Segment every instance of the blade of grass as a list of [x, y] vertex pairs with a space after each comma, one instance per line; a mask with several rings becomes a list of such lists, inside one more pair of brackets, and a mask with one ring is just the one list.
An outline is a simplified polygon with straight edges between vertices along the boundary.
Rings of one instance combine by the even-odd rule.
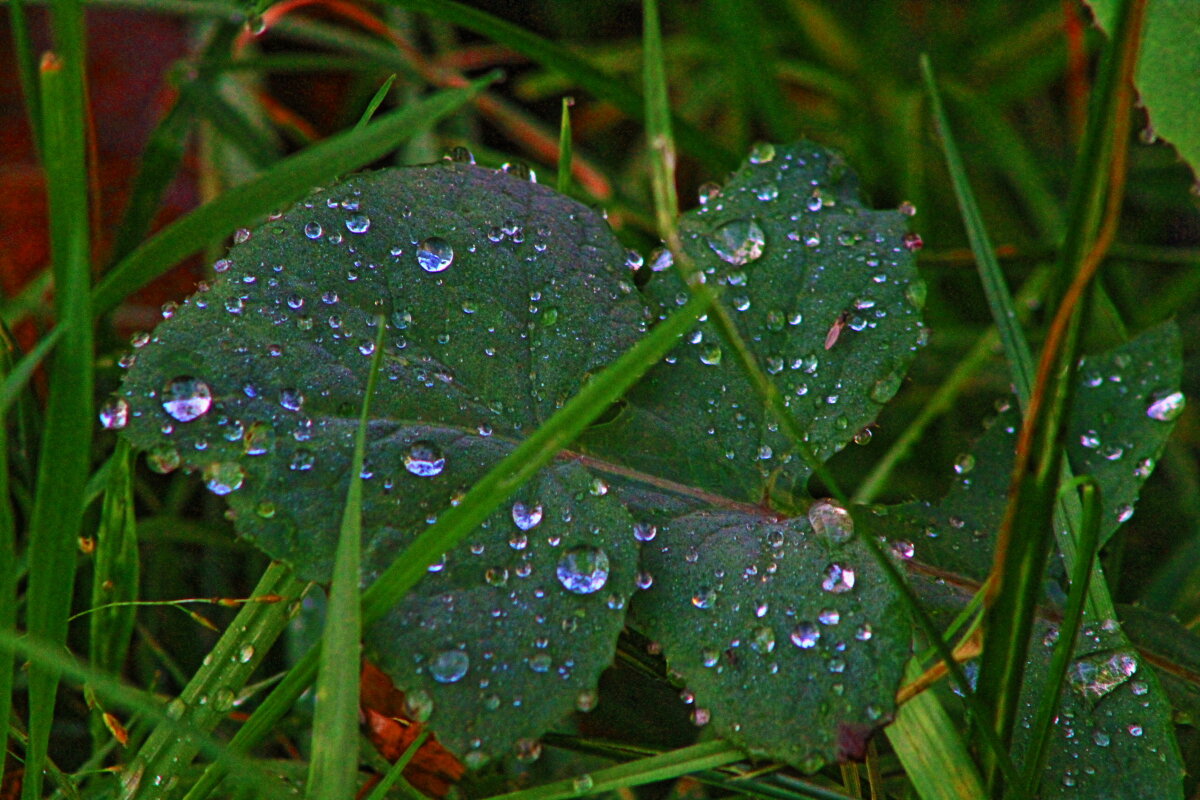
[[[1081, 625], [1092, 572], [1092, 564], [1098, 550], [1101, 519], [1101, 498], [1099, 485], [1089, 475], [1075, 480], [1078, 485], [1083, 513], [1080, 526], [1081, 534], [1078, 556], [1072, 570], [1069, 593], [1047, 675], [1031, 728], [1032, 739], [1027, 749], [1023, 776], [1027, 794], [1032, 794], [1037, 791], [1045, 766], [1050, 738], [1066, 672], [1074, 655], [1077, 636]], [[1066, 486], [1063, 491], [1073, 491], [1075, 486]]]
[[[437, 522], [421, 533], [362, 595], [362, 620], [367, 627], [387, 613], [427, 572], [427, 567], [472, 532], [491, 512], [566, 447], [650, 368], [662, 358], [708, 309], [708, 299], [693, 297], [634, 346], [584, 385], [578, 393], [471, 488], [458, 505], [452, 505], [439, 515]], [[258, 743], [287, 711], [315, 677], [320, 648], [311, 648], [235, 735], [229, 747], [241, 753]], [[206, 798], [222, 777], [221, 765], [212, 765], [186, 795], [185, 800]]]
[[344, 132], [277, 163], [253, 180], [233, 188], [165, 228], [119, 262], [98, 284], [92, 299], [94, 312], [98, 314], [111, 310], [126, 296], [168, 270], [185, 257], [203, 248], [206, 243], [225, 235], [234, 228], [304, 195], [313, 186], [368, 163], [382, 156], [413, 133], [461, 108], [472, 97], [496, 79], [490, 74], [463, 89], [446, 90], [384, 117], [361, 130]]
[[[406, 8], [429, 15], [443, 22], [465, 28], [505, 45], [547, 68], [563, 74], [597, 98], [608, 101], [634, 120], [644, 121], [644, 99], [636, 92], [596, 68], [564, 47], [536, 35], [518, 26], [484, 12], [451, 0], [387, 0], [387, 4]], [[738, 159], [693, 125], [677, 118], [673, 121], [681, 146], [715, 172], [735, 168]]]
[[746, 756], [738, 749], [720, 740], [707, 742], [618, 765], [570, 779], [562, 780], [525, 790], [493, 796], [490, 800], [562, 800], [630, 788], [653, 782], [671, 779], [743, 760]]
[[38, 367], [63, 337], [67, 330], [66, 326], [60, 324], [40, 339], [35, 347], [27, 353], [7, 371], [0, 386], [0, 415], [6, 414], [25, 389]]
[[569, 194], [571, 185], [572, 149], [572, 135], [570, 113], [570, 107], [573, 103], [573, 99], [565, 96], [562, 101], [559, 142], [559, 155], [557, 167], [556, 190], [563, 195]]
[[359, 676], [362, 623], [360, 607], [362, 512], [362, 479], [371, 401], [375, 391], [383, 358], [385, 325], [382, 317], [376, 317], [377, 331], [372, 361], [359, 419], [350, 470], [350, 480], [342, 516], [327, 608], [321, 659], [316, 686], [316, 704], [312, 730], [312, 750], [305, 796], [317, 800], [341, 800], [354, 794], [358, 763]]
[[42, 99], [40, 94], [38, 60], [31, 38], [23, 0], [12, 0], [9, 4], [10, 11], [8, 16], [12, 30], [14, 53], [27, 117], [36, 151], [40, 154], [43, 149], [43, 124]]
[[[163, 785], [170, 785], [181, 777], [202, 747], [202, 739], [197, 737], [208, 733], [231, 712], [236, 702], [236, 695], [261, 663], [274, 642], [286, 627], [309, 585], [294, 578], [289, 567], [274, 563], [263, 574], [250, 596], [272, 601], [246, 603], [223, 633], [211, 652], [169, 709], [178, 716], [178, 724], [188, 734], [184, 736], [176, 725], [156, 725], [127, 768], [126, 775], [163, 775]], [[129, 800], [154, 790], [152, 786], [134, 781], [122, 783], [120, 797]]]
[[[55, 35], [72, 49], [62, 57], [47, 53], [41, 71], [45, 171], [47, 184], [51, 254], [55, 283], [55, 310], [64, 334], [49, 369], [49, 397], [40, 449], [34, 502], [29, 525], [29, 573], [26, 596], [26, 626], [31, 635], [59, 645], [65, 642], [75, 572], [77, 540], [81, 523], [89, 465], [92, 428], [93, 349], [90, 301], [90, 257], [88, 185], [84, 135], [85, 125], [81, 27], [82, 10], [67, 0], [55, 5]], [[55, 667], [39, 662], [29, 672], [29, 736], [23, 797], [29, 800], [39, 799], [53, 718], [59, 675]]]
[[357, 131], [366, 127], [386, 98], [392, 87], [396, 79], [397, 75], [394, 73], [389, 76], [375, 93], [365, 109], [363, 114], [355, 126], [354, 130]]
[[393, 763], [383, 778], [371, 791], [366, 800], [385, 800], [391, 788], [399, 782], [403, 785], [402, 774], [417, 752], [429, 737], [429, 731], [422, 731], [410, 744], [397, 760]]
[[[89, 663], [99, 671], [118, 676], [127, 657], [136, 615], [136, 607], [124, 603], [137, 600], [139, 584], [139, 569], [136, 521], [133, 499], [133, 455], [127, 442], [121, 438], [108, 462], [107, 477], [96, 540], [93, 571], [91, 600], [93, 607], [108, 606], [91, 615], [89, 621]], [[94, 718], [92, 728], [94, 749], [109, 739], [102, 721]]]
[[708, 5], [724, 46], [729, 48], [728, 58], [721, 59], [733, 73], [739, 90], [737, 94], [753, 108], [771, 140], [779, 142], [790, 142], [798, 138], [796, 115], [781, 90], [777, 77], [774, 48], [764, 35], [768, 27], [763, 21], [759, 4], [741, 2], [737, 0], [712, 0]]
[[[16, 549], [16, 523], [12, 506], [10, 490], [8, 421], [5, 408], [0, 407], [0, 632], [15, 634], [18, 604], [17, 587], [19, 566]], [[6, 774], [7, 741], [14, 683], [14, 659], [11, 651], [0, 652], [0, 777]], [[4, 342], [0, 342], [0, 377], [7, 378], [11, 367], [11, 354]]]

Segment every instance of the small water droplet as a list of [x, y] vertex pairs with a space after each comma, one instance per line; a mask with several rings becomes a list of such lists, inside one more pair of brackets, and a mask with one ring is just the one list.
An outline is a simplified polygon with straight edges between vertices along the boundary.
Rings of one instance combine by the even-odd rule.
[[241, 466], [235, 462], [216, 462], [206, 465], [203, 471], [203, 477], [207, 488], [216, 495], [226, 495], [241, 488], [244, 482], [245, 474]]
[[583, 794], [588, 792], [594, 787], [594, 781], [591, 775], [586, 773], [576, 777], [572, 780], [572, 787], [574, 791], [579, 794]]
[[113, 397], [104, 403], [99, 410], [99, 420], [103, 428], [107, 430], [119, 430], [124, 428], [128, 423], [130, 407], [127, 401], [120, 397]]
[[470, 665], [469, 655], [461, 650], [446, 650], [436, 654], [429, 664], [429, 673], [438, 683], [453, 683], [462, 679], [468, 672]]
[[238, 661], [243, 664], [249, 663], [253, 658], [256, 651], [253, 644], [245, 644], [239, 649], [238, 656]]
[[969, 453], [965, 453], [959, 455], [954, 462], [954, 471], [961, 476], [971, 472], [975, 465], [975, 457]]
[[345, 224], [348, 231], [355, 234], [361, 234], [366, 233], [369, 229], [372, 221], [365, 215], [357, 212], [346, 219]]
[[433, 236], [421, 241], [416, 252], [417, 262], [426, 272], [435, 273], [446, 270], [454, 260], [454, 252], [452, 246], [445, 240], [439, 237]]
[[711, 608], [715, 605], [718, 595], [716, 591], [709, 587], [700, 587], [692, 597], [690, 602], [697, 608], [702, 610]]
[[556, 571], [557, 578], [564, 588], [575, 594], [590, 594], [596, 592], [606, 584], [609, 574], [610, 563], [607, 554], [601, 549], [588, 546], [579, 546], [568, 549], [564, 552], [558, 563]]
[[1166, 422], [1176, 419], [1182, 412], [1185, 406], [1186, 398], [1182, 392], [1176, 391], [1155, 399], [1147, 409], [1147, 415], [1153, 419]]
[[210, 410], [213, 401], [211, 389], [206, 382], [189, 376], [182, 376], [171, 379], [162, 389], [162, 407], [171, 417], [180, 422], [190, 422], [204, 415]]
[[281, 407], [290, 411], [300, 411], [303, 406], [305, 398], [303, 394], [298, 390], [294, 388], [285, 388], [280, 391], [280, 398], [279, 402]]
[[776, 640], [774, 631], [771, 627], [763, 625], [755, 628], [750, 638], [750, 646], [753, 651], [762, 654], [772, 653], [775, 648]]
[[439, 448], [433, 443], [426, 441], [419, 441], [412, 444], [404, 456], [403, 461], [406, 470], [412, 474], [421, 477], [432, 477], [440, 474], [445, 466], [445, 458]]
[[634, 538], [640, 542], [648, 542], [654, 540], [657, 534], [657, 526], [647, 523], [639, 522], [634, 525], [633, 530]]
[[308, 238], [314, 240], [320, 238], [323, 234], [323, 229], [320, 223], [315, 221], [311, 221], [304, 226], [304, 235]]
[[444, 158], [452, 162], [468, 164], [475, 164], [475, 159], [473, 153], [467, 148], [463, 146], [455, 146], [448, 151]]
[[765, 164], [770, 162], [776, 157], [776, 150], [774, 145], [768, 142], [759, 142], [754, 144], [750, 151], [748, 158], [749, 162], [756, 165]]
[[851, 568], [842, 564], [835, 562], [829, 564], [823, 572], [822, 589], [832, 593], [844, 593], [849, 591], [854, 587], [856, 579], [855, 571]]
[[1134, 514], [1134, 507], [1130, 504], [1124, 504], [1119, 506], [1116, 512], [1117, 520], [1119, 523], [1123, 523], [1129, 520]]
[[816, 625], [811, 622], [805, 621], [796, 625], [790, 636], [790, 638], [794, 645], [802, 649], [810, 649], [815, 647], [820, 637], [820, 632]]
[[709, 246], [720, 258], [728, 263], [739, 266], [749, 263], [761, 257], [765, 243], [765, 236], [755, 219], [734, 219], [723, 224], [714, 231], [708, 240]]
[[829, 626], [838, 624], [840, 620], [840, 612], [836, 609], [830, 608], [826, 608], [821, 610], [818, 616], [818, 620], [821, 624]]

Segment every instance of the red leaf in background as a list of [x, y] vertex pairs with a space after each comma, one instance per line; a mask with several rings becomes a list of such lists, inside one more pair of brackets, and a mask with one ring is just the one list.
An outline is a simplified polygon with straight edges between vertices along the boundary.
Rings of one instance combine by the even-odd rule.
[[[390, 762], [395, 762], [423, 730], [423, 725], [410, 719], [406, 716], [404, 693], [396, 689], [389, 678], [371, 663], [364, 661], [360, 681], [360, 702], [365, 720], [366, 734], [379, 753]], [[420, 747], [403, 773], [406, 779], [425, 794], [440, 798], [445, 797], [452, 785], [460, 779], [465, 771], [464, 766], [431, 736]]]

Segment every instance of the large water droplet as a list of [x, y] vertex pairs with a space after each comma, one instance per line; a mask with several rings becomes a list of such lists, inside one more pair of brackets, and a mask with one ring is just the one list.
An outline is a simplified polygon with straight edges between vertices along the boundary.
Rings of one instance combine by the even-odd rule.
[[461, 650], [448, 650], [437, 653], [429, 664], [429, 673], [438, 683], [453, 683], [462, 679], [468, 672], [470, 665], [469, 655]]
[[1147, 409], [1147, 415], [1153, 419], [1160, 421], [1172, 421], [1180, 415], [1185, 407], [1186, 399], [1182, 392], [1176, 391], [1156, 399]]
[[831, 500], [820, 500], [809, 507], [808, 518], [816, 534], [827, 538], [838, 543], [848, 541], [854, 534], [854, 522], [849, 512], [839, 504]]
[[445, 466], [445, 458], [439, 448], [433, 443], [426, 441], [417, 441], [411, 445], [403, 460], [406, 470], [412, 474], [422, 477], [431, 477], [440, 474]]
[[1067, 677], [1072, 689], [1089, 702], [1096, 702], [1130, 679], [1137, 672], [1138, 664], [1136, 653], [1129, 650], [1117, 650], [1090, 654], [1075, 661], [1068, 669]]
[[749, 162], [756, 165], [769, 163], [776, 157], [776, 150], [774, 145], [768, 142], [757, 142], [751, 149], [748, 158]]
[[358, 213], [352, 215], [346, 219], [345, 223], [346, 227], [351, 233], [360, 234], [367, 232], [371, 224], [371, 220], [364, 214]]
[[596, 592], [606, 584], [609, 574], [610, 564], [607, 554], [601, 549], [588, 546], [579, 546], [566, 550], [558, 563], [556, 573], [559, 581], [568, 591], [578, 594], [588, 594]]
[[419, 264], [426, 272], [435, 273], [443, 271], [450, 266], [454, 258], [454, 252], [452, 246], [445, 240], [439, 237], [433, 236], [421, 241], [416, 252], [416, 256]]
[[761, 257], [765, 243], [765, 234], [754, 219], [736, 219], [725, 223], [716, 229], [708, 240], [709, 247], [723, 260], [737, 266], [744, 265]]
[[537, 526], [543, 520], [543, 506], [540, 504], [529, 506], [521, 502], [515, 502], [512, 507], [511, 512], [512, 518], [517, 527], [523, 531], [527, 531]]
[[210, 386], [203, 381], [189, 376], [180, 376], [169, 380], [162, 390], [162, 407], [171, 417], [180, 422], [190, 422], [206, 414], [212, 406], [212, 395]]
[[701, 587], [696, 592], [691, 599], [692, 604], [697, 608], [702, 609], [708, 609], [713, 607], [716, 601], [718, 595], [717, 591], [709, 587]]

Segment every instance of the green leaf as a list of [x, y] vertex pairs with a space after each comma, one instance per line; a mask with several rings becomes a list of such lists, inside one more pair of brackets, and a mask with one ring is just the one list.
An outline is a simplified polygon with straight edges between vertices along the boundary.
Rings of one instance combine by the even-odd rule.
[[[1153, 132], [1174, 145], [1182, 158], [1190, 165], [1195, 175], [1200, 179], [1200, 113], [1194, 100], [1200, 89], [1200, 54], [1196, 34], [1200, 24], [1200, 8], [1190, 0], [1153, 0], [1148, 3], [1135, 82], [1140, 97], [1148, 112]], [[1116, 0], [1088, 0], [1101, 27], [1110, 32], [1117, 6]]]
[[699, 511], [662, 524], [652, 544], [643, 549], [643, 565], [654, 584], [635, 599], [633, 621], [662, 646], [670, 668], [680, 675], [695, 704], [693, 719], [698, 725], [712, 723], [719, 735], [745, 748], [752, 756], [786, 761], [811, 772], [829, 761], [864, 757], [867, 737], [892, 715], [894, 692], [908, 657], [911, 634], [894, 588], [888, 583], [868, 548], [855, 536], [853, 520], [839, 507], [823, 501], [809, 511], [819, 530], [804, 517], [779, 522], [737, 511]]
[[[250, 234], [218, 262], [214, 285], [189, 299], [139, 352], [118, 399], [129, 406], [127, 434], [157, 468], [199, 470], [210, 490], [227, 497], [238, 532], [309, 579], [328, 581], [350, 468], [353, 436], [378, 323], [385, 320], [381, 383], [368, 426], [362, 504], [364, 584], [375, 582], [393, 560], [580, 390], [587, 377], [612, 363], [676, 305], [674, 276], [652, 273], [646, 294], [637, 290], [621, 245], [598, 214], [541, 186], [467, 163], [447, 163], [358, 175], [330, 190], [321, 190]], [[586, 438], [590, 454], [570, 453], [542, 470], [459, 546], [414, 567], [428, 574], [386, 617], [367, 627], [365, 649], [406, 693], [412, 717], [427, 721], [443, 743], [471, 766], [524, 747], [570, 711], [594, 706], [599, 673], [610, 663], [638, 579], [638, 544], [651, 536], [650, 496], [679, 511], [707, 504], [743, 507], [715, 494], [733, 486], [722, 449], [697, 452], [718, 462], [711, 474], [688, 474], [654, 455], [660, 441], [630, 439], [627, 418], [643, 421], [657, 408], [664, 437], [676, 425], [677, 447], [698, 436], [692, 406], [669, 407], [679, 388], [666, 363], [629, 397], [628, 408]], [[920, 301], [898, 214], [863, 210], [842, 164], [810, 144], [773, 151], [762, 148], [725, 192], [733, 199], [771, 179], [779, 199], [754, 199], [755, 218], [769, 239], [758, 257], [755, 302], [831, 318], [849, 307], [843, 339], [809, 373], [826, 417], [796, 407], [822, 456], [845, 444], [896, 388], [920, 336], [913, 301]], [[861, 738], [888, 715], [911, 633], [865, 548], [854, 542], [831, 549], [799, 540], [808, 522], [778, 523], [797, 538], [790, 568], [819, 577], [834, 550], [852, 559], [865, 586], [837, 602], [850, 638], [870, 618], [882, 626], [850, 666], [854, 715], [831, 681], [815, 685], [810, 698], [838, 712], [803, 751], [750, 735], [734, 741], [811, 766], [838, 756], [837, 735]], [[695, 214], [683, 230], [699, 266], [728, 282], [728, 266], [707, 244], [708, 216]], [[784, 322], [768, 344], [823, 347], [828, 325]], [[804, 214], [830, 242], [824, 262], [799, 257], [806, 245], [787, 236]], [[765, 410], [734, 364], [717, 368], [764, 430]], [[808, 466], [789, 461], [782, 436], [771, 434], [792, 482], [808, 476]], [[753, 348], [764, 340], [755, 316], [737, 312]], [[735, 498], [765, 486], [765, 475], [752, 466]], [[747, 518], [752, 536], [768, 535], [761, 515]], [[700, 371], [694, 378], [706, 393], [717, 379]], [[671, 522], [675, 536], [704, 535]], [[833, 406], [847, 415], [842, 423], [826, 419]]]
[[[724, 300], [757, 361], [773, 379], [819, 460], [824, 460], [850, 442], [899, 388], [904, 375], [923, 339], [919, 314], [926, 292], [906, 243], [903, 213], [864, 209], [855, 179], [839, 156], [809, 144], [785, 148], [762, 144], [724, 187], [682, 218], [681, 235], [688, 253], [709, 281], [726, 287]], [[634, 468], [737, 499], [759, 502], [770, 488], [802, 493], [811, 469], [780, 430], [712, 322], [705, 322], [629, 395], [624, 412], [585, 441], [591, 451]], [[673, 271], [652, 273], [645, 292], [661, 317], [688, 297], [685, 286]]]

